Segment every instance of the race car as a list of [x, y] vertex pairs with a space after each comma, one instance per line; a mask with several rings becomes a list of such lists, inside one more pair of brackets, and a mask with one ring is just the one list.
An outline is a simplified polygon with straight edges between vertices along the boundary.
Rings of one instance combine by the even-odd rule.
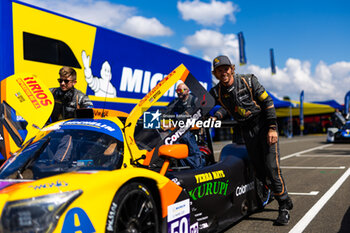
[[169, 132], [156, 128], [146, 128], [144, 122], [140, 127], [140, 119], [145, 120], [145, 112], [151, 108], [162, 95], [181, 78], [198, 98], [197, 108], [190, 113], [190, 121], [202, 119], [210, 110], [214, 102], [212, 98], [190, 73], [184, 65], [180, 65], [152, 89], [135, 107], [127, 117], [104, 117], [71, 119], [60, 121], [42, 128], [36, 136], [25, 142], [23, 146], [6, 161], [0, 169], [0, 232], [139, 232], [146, 233], [169, 232], [174, 233], [219, 232], [253, 211], [263, 208], [269, 200], [269, 190], [255, 177], [244, 147], [229, 144], [222, 149], [219, 161], [196, 170], [186, 166], [178, 166], [177, 161], [185, 159], [189, 156], [187, 145], [176, 142], [191, 126], [178, 127]]
[[350, 142], [350, 121], [348, 121], [340, 128], [328, 128], [327, 133], [327, 142]]

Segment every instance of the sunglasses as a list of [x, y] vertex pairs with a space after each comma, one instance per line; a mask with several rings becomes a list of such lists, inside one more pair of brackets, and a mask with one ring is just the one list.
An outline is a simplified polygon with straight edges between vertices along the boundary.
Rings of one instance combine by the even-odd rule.
[[180, 88], [176, 89], [177, 94], [178, 93], [182, 93], [188, 90], [187, 88], [182, 89]]
[[57, 80], [59, 83], [60, 85], [63, 81], [66, 85], [67, 84], [71, 81], [75, 81], [74, 80], [62, 79], [57, 79]]

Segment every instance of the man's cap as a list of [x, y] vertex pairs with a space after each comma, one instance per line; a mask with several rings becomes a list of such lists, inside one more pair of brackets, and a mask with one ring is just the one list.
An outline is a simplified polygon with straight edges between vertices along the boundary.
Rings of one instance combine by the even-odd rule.
[[217, 56], [213, 61], [213, 70], [218, 67], [223, 65], [227, 65], [231, 66], [232, 65], [228, 57], [223, 55], [219, 55], [221, 56]]

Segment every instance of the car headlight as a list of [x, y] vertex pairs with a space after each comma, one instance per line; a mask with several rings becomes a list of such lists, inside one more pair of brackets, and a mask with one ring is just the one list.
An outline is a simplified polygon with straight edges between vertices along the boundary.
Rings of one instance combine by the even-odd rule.
[[1, 232], [19, 232], [23, 233], [28, 232], [52, 232], [55, 228], [60, 217], [67, 208], [82, 192], [80, 189], [75, 191], [58, 193], [21, 200], [15, 201], [7, 202], [3, 210], [1, 220]]

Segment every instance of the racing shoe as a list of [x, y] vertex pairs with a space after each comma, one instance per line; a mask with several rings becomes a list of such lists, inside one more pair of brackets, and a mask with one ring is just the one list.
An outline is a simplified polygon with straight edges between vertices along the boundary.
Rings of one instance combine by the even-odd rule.
[[290, 215], [289, 210], [293, 209], [293, 203], [290, 197], [286, 197], [288, 198], [282, 201], [279, 201], [279, 215], [275, 222], [276, 225], [288, 225], [290, 219]]
[[288, 225], [290, 218], [289, 210], [287, 209], [279, 209], [279, 213], [278, 217], [275, 222], [276, 225]]

